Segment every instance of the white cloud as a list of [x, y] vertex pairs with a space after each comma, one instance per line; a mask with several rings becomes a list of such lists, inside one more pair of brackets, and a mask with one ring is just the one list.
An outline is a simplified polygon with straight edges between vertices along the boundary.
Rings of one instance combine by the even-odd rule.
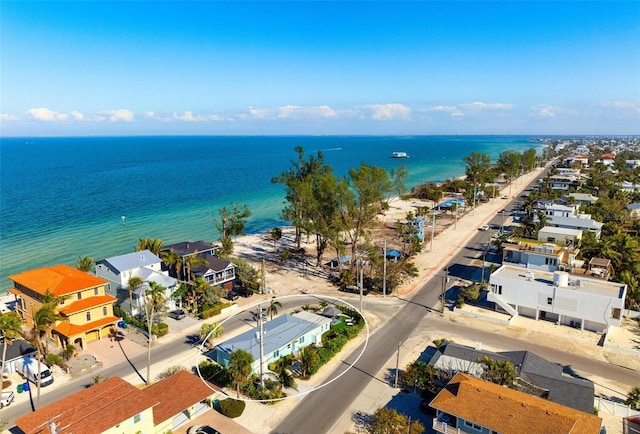
[[440, 105], [427, 109], [427, 111], [443, 112], [448, 113], [449, 113], [451, 117], [462, 117], [465, 115], [464, 114], [458, 107], [454, 106], [446, 106]]
[[117, 121], [131, 122], [135, 120], [135, 116], [133, 112], [129, 110], [123, 109], [118, 110], [114, 110], [104, 111], [103, 113], [108, 116], [108, 120], [111, 122], [119, 122]]
[[564, 108], [551, 105], [546, 105], [542, 104], [532, 106], [530, 111], [529, 116], [535, 118], [552, 118], [558, 115], [565, 114], [575, 114], [575, 112]]
[[189, 122], [197, 122], [214, 121], [218, 121], [222, 119], [216, 115], [202, 116], [204, 115], [193, 115], [192, 111], [185, 111], [182, 115], [178, 115], [175, 111], [172, 117], [173, 120]]
[[595, 103], [591, 105], [595, 107], [610, 108], [622, 110], [628, 110], [640, 113], [640, 106], [637, 102], [629, 101], [604, 101], [606, 102]]
[[85, 120], [85, 118], [83, 114], [77, 111], [71, 111], [71, 113], [72, 117], [76, 120], [81, 121]]
[[50, 122], [61, 121], [65, 121], [68, 119], [68, 115], [63, 113], [59, 113], [47, 108], [42, 107], [40, 108], [35, 108], [27, 110], [26, 113], [38, 120]]
[[9, 114], [0, 114], [0, 121], [17, 121], [22, 120], [17, 116]]
[[332, 118], [337, 116], [337, 114], [333, 109], [326, 105], [312, 106], [307, 106], [288, 105], [272, 108], [257, 108], [249, 107], [248, 111], [252, 118], [257, 119], [313, 119]]
[[493, 103], [475, 102], [470, 103], [460, 104], [460, 108], [471, 111], [488, 110], [508, 110], [513, 108], [512, 104], [504, 103]]
[[390, 103], [392, 104], [374, 104], [359, 106], [362, 109], [369, 112], [372, 119], [377, 120], [394, 120], [398, 119], [405, 120], [409, 119], [411, 115], [411, 108], [410, 108], [401, 104]]
[[148, 111], [143, 113], [144, 117], [150, 119], [155, 117], [155, 112], [152, 111]]

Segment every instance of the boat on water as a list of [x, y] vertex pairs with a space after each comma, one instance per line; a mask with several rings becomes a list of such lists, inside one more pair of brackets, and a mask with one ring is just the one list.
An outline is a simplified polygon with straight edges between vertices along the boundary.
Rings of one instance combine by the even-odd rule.
[[391, 155], [392, 158], [407, 158], [409, 157], [407, 153], [405, 152], [393, 152]]

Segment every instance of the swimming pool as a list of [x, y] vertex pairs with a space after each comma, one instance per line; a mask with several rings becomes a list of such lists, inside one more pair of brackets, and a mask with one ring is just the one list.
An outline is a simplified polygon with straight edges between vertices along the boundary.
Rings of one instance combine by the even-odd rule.
[[436, 208], [437, 209], [449, 209], [455, 204], [459, 207], [465, 206], [465, 200], [463, 199], [449, 199], [438, 204]]

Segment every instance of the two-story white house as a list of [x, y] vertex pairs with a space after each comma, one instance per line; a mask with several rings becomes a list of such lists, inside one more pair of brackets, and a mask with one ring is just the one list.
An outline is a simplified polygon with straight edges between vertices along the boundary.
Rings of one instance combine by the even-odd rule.
[[598, 222], [586, 215], [581, 215], [577, 217], [554, 216], [550, 216], [547, 222], [547, 226], [559, 228], [574, 229], [582, 231], [590, 231], [594, 233], [597, 239], [600, 239], [602, 228], [604, 224], [602, 222]]
[[519, 314], [539, 320], [548, 320], [561, 324], [599, 332], [605, 331], [611, 326], [620, 326], [627, 290], [626, 284], [579, 276], [575, 276], [563, 271], [552, 272], [526, 269], [509, 265], [503, 265], [490, 276], [490, 290], [487, 299], [512, 315]]
[[146, 282], [154, 282], [166, 288], [165, 297], [168, 301], [167, 306], [171, 309], [177, 308], [176, 303], [172, 298], [173, 292], [177, 289], [178, 281], [169, 275], [167, 271], [162, 271], [162, 260], [148, 250], [144, 250], [96, 261], [96, 275], [110, 282], [109, 293], [117, 298], [117, 304], [134, 315], [141, 313], [141, 296], [149, 286], [144, 284], [132, 292], [132, 306], [130, 306], [129, 289], [128, 283], [130, 278], [137, 277]]
[[548, 185], [551, 189], [568, 191], [572, 187], [577, 188], [580, 184], [579, 176], [571, 175], [566, 175], [557, 174], [549, 177]]
[[303, 348], [312, 344], [320, 345], [322, 334], [329, 330], [332, 319], [308, 312], [304, 311], [290, 315], [285, 314], [265, 323], [263, 327], [263, 340], [261, 345], [259, 329], [252, 329], [215, 346], [210, 357], [225, 368], [229, 365], [231, 353], [239, 349], [243, 350], [251, 354], [254, 360], [252, 367], [254, 373], [260, 373], [260, 355], [262, 346], [263, 361], [262, 365], [263, 371], [267, 372], [269, 364], [289, 354], [297, 355]]
[[579, 205], [565, 205], [554, 203], [544, 203], [542, 212], [547, 216], [553, 216], [574, 217], [578, 217]]
[[579, 251], [576, 247], [560, 247], [552, 243], [531, 243], [520, 242], [516, 243], [503, 243], [503, 264], [509, 264], [535, 270], [548, 271], [555, 271], [559, 269], [566, 269], [578, 266], [576, 257]]

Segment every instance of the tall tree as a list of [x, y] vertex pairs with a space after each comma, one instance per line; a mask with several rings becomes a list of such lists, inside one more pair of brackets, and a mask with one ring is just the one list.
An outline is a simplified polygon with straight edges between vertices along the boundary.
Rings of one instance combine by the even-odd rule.
[[286, 220], [291, 222], [295, 229], [295, 242], [296, 248], [300, 248], [300, 243], [302, 236], [309, 224], [309, 218], [306, 211], [310, 199], [311, 183], [312, 178], [331, 168], [325, 165], [322, 151], [317, 152], [316, 156], [310, 155], [306, 158], [303, 147], [298, 146], [294, 148], [297, 155], [297, 160], [291, 160], [291, 167], [287, 170], [283, 171], [280, 175], [272, 178], [272, 183], [276, 183], [283, 184], [286, 188], [285, 197], [288, 205], [282, 210], [282, 217]]
[[169, 269], [173, 269], [175, 272], [178, 280], [182, 279], [181, 278], [182, 272], [183, 260], [182, 256], [178, 254], [172, 249], [160, 252], [160, 256], [163, 262]]
[[278, 301], [276, 297], [272, 297], [268, 310], [268, 312], [270, 315], [270, 319], [273, 320], [274, 313], [276, 316], [279, 308], [282, 308], [282, 302]]
[[[11, 344], [13, 340], [20, 337], [19, 331], [22, 329], [23, 320], [18, 313], [12, 311], [0, 315], [0, 334], [3, 339], [3, 344], [2, 361], [0, 373], [4, 373], [5, 371], [6, 354], [7, 346]], [[2, 390], [4, 387], [4, 382], [1, 378], [2, 384]]]
[[462, 161], [466, 164], [465, 170], [466, 180], [472, 184], [473, 188], [473, 206], [475, 210], [477, 200], [477, 196], [478, 184], [482, 182], [486, 179], [486, 175], [491, 166], [491, 160], [488, 154], [484, 153], [473, 152], [468, 156], [464, 157]]
[[227, 369], [232, 379], [232, 381], [236, 388], [237, 398], [239, 398], [240, 389], [245, 385], [252, 373], [252, 364], [254, 360], [252, 355], [246, 351], [240, 349], [233, 351], [230, 355], [230, 361]]
[[149, 288], [145, 291], [143, 308], [145, 313], [145, 321], [147, 326], [148, 338], [147, 365], [147, 374], [145, 382], [147, 385], [150, 384], [151, 378], [151, 351], [154, 320], [158, 315], [163, 315], [166, 310], [166, 300], [165, 296], [166, 288], [153, 281], [148, 281]]
[[251, 212], [246, 205], [232, 203], [228, 206], [230, 208], [224, 207], [218, 210], [219, 219], [213, 218], [212, 221], [218, 231], [220, 236], [219, 240], [222, 245], [222, 252], [225, 254], [229, 254], [233, 252], [233, 237], [243, 235], [247, 220], [251, 216]]
[[94, 266], [94, 261], [92, 257], [85, 256], [83, 257], [79, 257], [77, 258], [75, 268], [81, 271], [86, 272], [88, 273], [92, 271]]
[[483, 369], [481, 377], [483, 380], [488, 381], [511, 388], [515, 388], [517, 379], [517, 372], [513, 363], [509, 360], [502, 360], [502, 361], [491, 359], [487, 355], [477, 361], [482, 365]]
[[375, 411], [368, 427], [367, 428], [367, 432], [371, 434], [422, 434], [424, 431], [424, 427], [419, 421], [415, 420], [412, 423], [408, 417], [394, 409], [382, 407]]
[[517, 152], [512, 150], [508, 150], [503, 152], [498, 156], [497, 164], [500, 169], [509, 179], [509, 194], [511, 194], [511, 190], [513, 178], [516, 176], [520, 168], [521, 160], [521, 155]]
[[154, 255], [158, 256], [160, 253], [160, 251], [164, 245], [163, 241], [159, 239], [143, 238], [138, 239], [138, 244], [135, 248], [135, 251], [140, 251], [147, 250], [151, 251]]
[[130, 276], [127, 282], [128, 292], [130, 304], [130, 315], [133, 316], [133, 293], [143, 285], [144, 281], [140, 277], [136, 276]]
[[197, 250], [191, 254], [183, 258], [182, 262], [185, 268], [185, 277], [188, 283], [192, 284], [195, 279], [195, 277], [193, 273], [193, 269], [199, 266], [206, 265], [208, 264], [207, 260], [203, 257], [199, 256]]

